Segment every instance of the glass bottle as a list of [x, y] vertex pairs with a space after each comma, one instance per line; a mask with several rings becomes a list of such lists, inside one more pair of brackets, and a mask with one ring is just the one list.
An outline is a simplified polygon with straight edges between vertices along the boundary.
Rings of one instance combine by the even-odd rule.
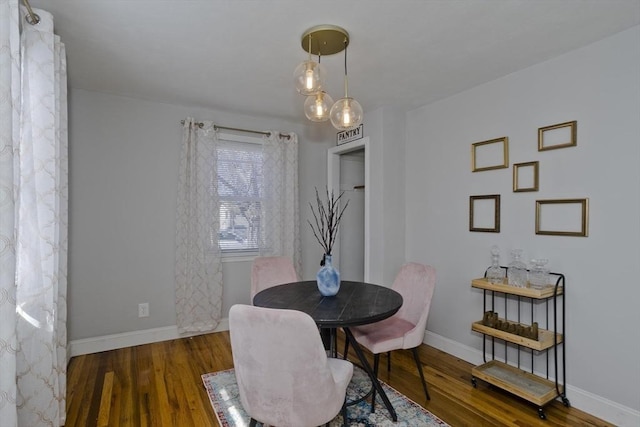
[[541, 289], [549, 284], [550, 280], [550, 270], [545, 267], [548, 261], [547, 259], [532, 259], [531, 261], [532, 267], [529, 272], [528, 276], [528, 280], [531, 287], [537, 289]]
[[508, 266], [507, 272], [508, 284], [518, 287], [526, 287], [527, 283], [527, 267], [525, 263], [521, 261], [522, 249], [513, 249], [511, 253], [512, 260]]
[[500, 251], [498, 245], [493, 245], [491, 248], [491, 257], [492, 261], [491, 266], [487, 269], [486, 276], [488, 281], [493, 284], [502, 284], [504, 280], [505, 276], [505, 271], [502, 267], [501, 269], [499, 260], [500, 256]]

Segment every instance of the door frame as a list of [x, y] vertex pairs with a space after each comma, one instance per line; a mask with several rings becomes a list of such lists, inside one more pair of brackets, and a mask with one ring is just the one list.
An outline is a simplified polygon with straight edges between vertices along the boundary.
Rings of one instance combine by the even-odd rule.
[[[364, 193], [364, 281], [369, 283], [370, 277], [370, 196], [370, 167], [369, 136], [364, 138], [337, 146], [333, 147], [328, 150], [327, 163], [327, 188], [335, 194], [340, 194], [340, 185], [341, 181], [340, 174], [340, 156], [355, 151], [364, 149], [364, 186], [365, 184]], [[339, 238], [335, 243], [336, 254], [339, 254], [340, 246]]]

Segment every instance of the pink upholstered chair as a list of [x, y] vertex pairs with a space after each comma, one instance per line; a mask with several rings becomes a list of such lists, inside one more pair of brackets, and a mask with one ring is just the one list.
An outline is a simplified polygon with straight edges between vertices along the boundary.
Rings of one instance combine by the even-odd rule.
[[294, 282], [298, 281], [297, 273], [290, 258], [282, 256], [264, 256], [255, 258], [252, 264], [251, 287], [251, 293], [250, 297], [252, 302], [255, 295], [262, 290], [276, 285]]
[[341, 411], [346, 425], [345, 393], [353, 374], [353, 364], [341, 359], [328, 358], [315, 323], [309, 315], [300, 311], [273, 309], [244, 305], [235, 305], [230, 309], [229, 321], [231, 344], [235, 372], [242, 406], [251, 418], [250, 426], [255, 426], [257, 421], [266, 424], [284, 427], [316, 426], [328, 423]]
[[[421, 378], [426, 398], [430, 400], [428, 391], [417, 349], [422, 344], [431, 302], [435, 287], [436, 273], [434, 268], [417, 263], [408, 263], [402, 266], [391, 287], [403, 296], [403, 304], [399, 311], [390, 318], [371, 324], [350, 328], [358, 343], [370, 350], [374, 355], [374, 371], [377, 377], [380, 353], [388, 352], [388, 370], [390, 370], [390, 358], [392, 350], [403, 349], [411, 349]], [[374, 410], [375, 400], [375, 389], [373, 389], [372, 410]], [[348, 351], [348, 341], [345, 345], [345, 356]]]

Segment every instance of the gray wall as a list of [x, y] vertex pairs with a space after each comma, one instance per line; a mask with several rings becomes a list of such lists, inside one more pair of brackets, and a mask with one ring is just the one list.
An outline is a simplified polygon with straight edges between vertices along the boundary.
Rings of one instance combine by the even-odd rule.
[[[190, 108], [80, 90], [71, 90], [70, 97], [70, 205], [69, 301], [68, 328], [70, 341], [175, 325], [174, 282], [175, 211], [177, 192], [177, 178], [181, 137], [180, 120], [188, 116], [203, 120], [212, 120], [219, 125], [264, 130], [293, 131], [299, 135], [301, 228], [303, 265], [303, 278], [314, 278], [322, 251], [314, 239], [305, 220], [309, 201], [314, 200], [314, 187], [324, 188], [326, 184], [326, 149], [335, 144], [335, 132], [328, 123], [309, 128], [275, 119], [240, 116], [225, 112]], [[224, 287], [223, 317], [233, 303], [249, 303], [250, 260], [223, 263]], [[150, 317], [137, 318], [137, 303], [150, 302]]]
[[[508, 251], [513, 248], [523, 248], [525, 260], [548, 257], [550, 269], [566, 274], [567, 329], [566, 334], [567, 380], [570, 385], [636, 410], [640, 409], [639, 325], [640, 277], [640, 55], [638, 47], [640, 29], [636, 27], [603, 41], [410, 112], [407, 117], [406, 172], [405, 197], [406, 201], [407, 257], [432, 264], [438, 270], [438, 281], [427, 330], [454, 342], [481, 350], [481, 337], [470, 330], [471, 323], [482, 318], [482, 293], [470, 289], [471, 278], [481, 277], [490, 262], [489, 248], [494, 244], [501, 246], [504, 266], [508, 263]], [[508, 135], [510, 164], [538, 160], [540, 164], [540, 191], [531, 193], [512, 193], [512, 168], [472, 173], [470, 167], [470, 148], [472, 143]], [[534, 233], [536, 199], [590, 198], [589, 237], [540, 236]], [[469, 195], [502, 194], [500, 234], [468, 232]], [[576, 147], [537, 152], [537, 128], [571, 120], [578, 121], [578, 142]]]
[[[327, 149], [335, 145], [336, 132], [329, 123], [303, 125], [265, 117], [260, 118], [147, 101], [126, 97], [73, 89], [70, 94], [70, 215], [68, 332], [70, 341], [89, 340], [107, 336], [175, 326], [174, 283], [175, 210], [177, 194], [177, 178], [181, 137], [179, 121], [188, 116], [203, 120], [211, 120], [223, 126], [296, 132], [299, 137], [299, 177], [303, 279], [314, 279], [322, 252], [306, 221], [310, 215], [309, 202], [315, 202], [315, 188], [324, 189], [327, 181]], [[384, 230], [372, 237], [372, 282], [390, 285], [404, 257], [404, 211], [402, 186], [404, 175], [396, 170], [403, 157], [400, 141], [404, 134], [404, 123], [394, 109], [372, 112], [365, 123], [365, 136], [371, 135], [372, 177], [372, 230]], [[250, 259], [224, 262], [223, 318], [234, 303], [249, 303]], [[400, 136], [390, 145], [385, 143], [384, 120], [395, 119], [385, 129], [396, 129]], [[148, 301], [151, 315], [147, 318], [137, 318], [137, 304]]]

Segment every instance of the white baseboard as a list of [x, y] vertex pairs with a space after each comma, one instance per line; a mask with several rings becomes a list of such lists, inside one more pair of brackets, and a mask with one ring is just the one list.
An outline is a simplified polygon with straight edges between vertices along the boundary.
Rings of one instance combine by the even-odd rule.
[[[640, 426], [640, 412], [584, 390], [568, 384], [566, 386], [567, 391], [566, 394], [572, 406], [620, 427], [635, 427]], [[426, 344], [466, 361], [474, 365], [478, 365], [483, 363], [483, 356], [481, 351], [426, 330], [424, 341]]]
[[108, 335], [97, 337], [70, 341], [68, 351], [71, 357], [134, 346], [199, 335], [207, 333], [223, 331], [229, 329], [228, 322], [228, 318], [223, 318], [220, 322], [217, 328], [213, 331], [199, 332], [184, 334], [179, 334], [177, 326], [172, 326]]
[[429, 345], [470, 363], [474, 365], [478, 365], [483, 363], [483, 356], [480, 350], [470, 347], [436, 334], [427, 330], [423, 342]]

